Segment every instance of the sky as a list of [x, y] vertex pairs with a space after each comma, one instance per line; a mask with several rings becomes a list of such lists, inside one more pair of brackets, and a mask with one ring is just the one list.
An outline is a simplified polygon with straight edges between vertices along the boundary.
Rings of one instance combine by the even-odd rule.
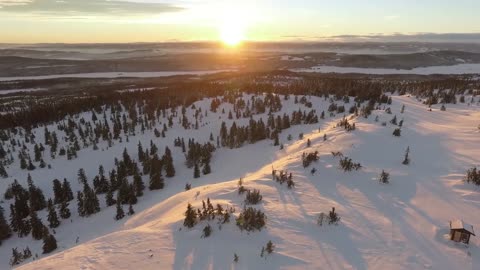
[[0, 0], [0, 43], [94, 43], [139, 42], [200, 41], [230, 41], [234, 43], [239, 40], [263, 41], [372, 40], [390, 39], [395, 40], [417, 39], [421, 41], [429, 39], [441, 41], [447, 40], [480, 42], [480, 0], [286, 0], [216, 0], [27, 0]]

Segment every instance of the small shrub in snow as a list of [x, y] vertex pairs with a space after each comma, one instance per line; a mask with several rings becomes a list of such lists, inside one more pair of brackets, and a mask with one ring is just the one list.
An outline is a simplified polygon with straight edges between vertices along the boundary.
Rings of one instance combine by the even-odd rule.
[[205, 238], [210, 236], [212, 232], [212, 229], [210, 225], [208, 223], [208, 225], [204, 227], [202, 237]]
[[318, 161], [319, 157], [318, 156], [318, 151], [314, 151], [316, 152], [309, 153], [307, 154], [303, 153], [302, 158], [303, 167], [305, 168], [309, 166], [312, 162], [317, 161]]
[[263, 212], [252, 207], [248, 207], [243, 210], [237, 218], [236, 221], [237, 226], [243, 231], [243, 230], [250, 231], [259, 230], [259, 231], [265, 226], [266, 222], [266, 217], [264, 213]]
[[335, 207], [332, 207], [332, 209], [329, 213], [329, 224], [333, 224], [337, 225], [340, 220], [340, 218], [336, 212], [335, 211]]
[[402, 163], [404, 165], [409, 165], [410, 163], [409, 153], [410, 151], [408, 146], [405, 153], [405, 155], [404, 159]]
[[468, 170], [467, 169], [467, 173], [464, 179], [467, 183], [473, 183], [477, 185], [480, 185], [480, 171], [478, 171], [476, 167], [475, 167]]
[[233, 262], [236, 263], [239, 261], [239, 257], [235, 252], [234, 254], [234, 258]]
[[394, 136], [398, 137], [401, 136], [401, 129], [400, 128], [396, 128], [393, 133], [393, 137]]
[[383, 184], [389, 183], [390, 176], [388, 172], [385, 172], [383, 169], [379, 177], [379, 182], [381, 183], [385, 183]]
[[340, 158], [339, 164], [341, 169], [345, 171], [345, 172], [354, 170], [358, 170], [362, 167], [360, 163], [354, 163], [351, 158], [345, 157], [341, 159]]
[[265, 249], [269, 255], [270, 254], [273, 253], [275, 247], [273, 243], [271, 242], [273, 241], [269, 241], [266, 246]]
[[254, 189], [253, 191], [249, 190], [247, 190], [247, 192], [245, 202], [246, 205], [254, 205], [260, 203], [262, 199], [262, 195], [261, 195], [259, 190]]

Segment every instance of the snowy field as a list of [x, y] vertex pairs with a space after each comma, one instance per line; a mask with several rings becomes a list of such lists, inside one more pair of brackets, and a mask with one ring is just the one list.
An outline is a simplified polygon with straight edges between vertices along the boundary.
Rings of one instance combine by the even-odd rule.
[[180, 75], [204, 75], [231, 71], [233, 70], [208, 70], [206, 71], [171, 71], [149, 72], [108, 72], [90, 73], [68, 74], [47, 75], [43, 76], [33, 76], [11, 77], [0, 77], [0, 81], [32, 80], [56, 79], [59, 78], [125, 78], [131, 77], [134, 78], [143, 78], [160, 77], [164, 77]]
[[449, 74], [453, 74], [457, 75], [462, 74], [480, 74], [480, 64], [457, 64], [459, 65], [447, 66], [435, 66], [415, 68], [410, 70], [404, 69], [395, 69], [373, 68], [342, 67], [332, 66], [318, 66], [310, 68], [294, 69], [291, 71], [300, 72], [307, 72], [330, 73], [348, 73], [371, 74], [383, 75], [396, 74], [414, 74], [418, 75]]
[[[212, 174], [193, 180], [192, 170], [185, 167], [183, 153], [176, 147], [172, 148], [176, 177], [167, 179], [165, 190], [147, 191], [135, 207], [136, 214], [117, 222], [113, 220], [115, 207], [104, 208], [104, 196], [100, 196], [102, 211], [89, 218], [78, 217], [75, 200], [71, 202], [72, 222], [64, 220], [55, 235], [59, 247], [53, 255], [41, 258], [41, 242], [15, 236], [0, 245], [0, 269], [7, 269], [12, 245], [23, 249], [28, 245], [41, 259], [22, 265], [19, 269], [231, 269], [436, 269], [480, 269], [480, 238], [472, 237], [469, 247], [448, 241], [448, 221], [455, 218], [461, 218], [480, 229], [480, 190], [472, 185], [464, 184], [462, 178], [468, 168], [480, 164], [480, 133], [477, 127], [480, 122], [480, 106], [463, 104], [447, 105], [447, 111], [440, 111], [438, 105], [432, 106], [432, 111], [411, 96], [393, 96], [392, 115], [382, 110], [374, 111], [370, 118], [351, 118], [357, 129], [351, 133], [334, 125], [344, 116], [327, 117], [318, 124], [294, 126], [282, 132], [279, 139], [286, 146], [282, 151], [269, 140], [235, 149], [219, 148], [212, 157]], [[52, 169], [37, 169], [31, 173], [36, 185], [42, 188], [47, 198], [52, 196], [51, 179], [68, 177], [75, 193], [80, 187], [76, 180], [78, 168], [84, 168], [90, 182], [97, 172], [99, 163], [108, 171], [114, 166], [113, 157], [120, 157], [125, 146], [136, 160], [137, 142], [147, 146], [152, 139], [161, 151], [178, 136], [207, 142], [210, 132], [217, 134], [223, 120], [229, 127], [233, 121], [226, 118], [233, 105], [223, 103], [216, 114], [209, 111], [198, 130], [184, 130], [179, 124], [168, 130], [167, 138], [156, 138], [150, 132], [130, 138], [129, 143], [117, 143], [110, 148], [101, 143], [97, 152], [87, 149], [79, 151], [79, 157], [72, 161], [46, 158]], [[189, 201], [195, 207], [201, 206], [202, 200], [210, 198], [212, 202], [235, 207], [238, 213], [243, 207], [244, 196], [237, 193], [237, 181], [242, 177], [246, 188], [260, 190], [264, 199], [258, 207], [267, 215], [267, 226], [260, 232], [240, 232], [234, 221], [219, 228], [216, 221], [210, 222], [214, 230], [209, 238], [200, 238], [207, 221], [191, 229], [183, 227], [184, 212]], [[344, 172], [338, 169], [338, 158], [332, 157], [331, 151], [340, 151], [364, 167], [358, 172]], [[296, 186], [292, 190], [272, 180], [272, 168], [292, 172]], [[317, 226], [319, 212], [327, 212], [334, 206], [341, 218], [339, 225]], [[11, 177], [0, 181], [0, 191], [4, 191], [9, 183], [15, 179], [25, 186], [28, 172], [13, 167], [7, 169]], [[301, 153], [319, 150], [320, 160], [305, 170], [302, 165]], [[283, 108], [280, 115], [300, 109], [310, 111], [304, 106], [282, 98]], [[404, 120], [401, 137], [391, 136], [395, 126], [388, 123], [394, 115]], [[318, 113], [327, 109], [329, 102], [322, 98], [310, 97], [313, 107]], [[275, 244], [275, 251], [264, 258], [260, 257], [261, 248], [270, 240]], [[390, 184], [380, 184], [377, 177], [383, 169], [391, 174]], [[410, 146], [411, 165], [401, 165], [405, 149]], [[195, 103], [196, 107], [207, 111], [211, 101], [206, 99]], [[43, 126], [34, 130], [38, 141], [43, 141]], [[236, 120], [237, 125], [245, 125], [249, 119]], [[183, 191], [187, 182], [192, 184], [192, 190]], [[266, 120], [267, 114], [253, 116], [256, 121], [261, 117]], [[238, 263], [232, 263], [235, 252], [239, 257]], [[311, 140], [311, 148], [306, 148], [307, 138]], [[310, 171], [313, 166], [318, 170], [313, 176]], [[45, 220], [46, 210], [38, 215]], [[193, 115], [194, 111], [189, 108], [186, 115]], [[298, 139], [299, 133], [304, 133], [304, 139]], [[90, 113], [86, 113], [85, 119], [91, 119]], [[403, 104], [406, 112], [399, 113]], [[294, 140], [286, 140], [290, 133]], [[224, 108], [227, 114], [220, 113]]]
[[41, 88], [24, 88], [22, 89], [18, 89], [4, 90], [0, 90], [0, 95], [4, 95], [14, 93], [31, 92], [38, 91], [42, 91], [47, 89]]

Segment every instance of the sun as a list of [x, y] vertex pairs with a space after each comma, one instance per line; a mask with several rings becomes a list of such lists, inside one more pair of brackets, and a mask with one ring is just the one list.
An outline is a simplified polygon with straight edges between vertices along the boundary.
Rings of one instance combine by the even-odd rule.
[[242, 43], [245, 39], [246, 24], [238, 18], [232, 17], [226, 18], [221, 22], [220, 31], [220, 40], [227, 46], [231, 47], [235, 47]]

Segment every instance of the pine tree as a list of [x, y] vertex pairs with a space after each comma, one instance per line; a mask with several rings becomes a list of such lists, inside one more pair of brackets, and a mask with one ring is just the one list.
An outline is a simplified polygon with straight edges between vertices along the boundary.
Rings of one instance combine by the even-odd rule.
[[142, 179], [142, 178], [138, 172], [136, 172], [133, 178], [133, 182], [135, 191], [135, 195], [138, 197], [139, 197], [143, 196], [143, 192], [145, 188], [145, 185]]
[[36, 211], [44, 209], [46, 207], [46, 203], [45, 198], [42, 191], [34, 185], [33, 181], [30, 174], [28, 174], [27, 183], [28, 181], [29, 191], [29, 196], [30, 206], [32, 210], [32, 211]]
[[211, 170], [210, 163], [209, 162], [205, 163], [205, 164], [202, 171], [204, 175], [207, 175], [211, 173]]
[[70, 184], [66, 178], [64, 178], [62, 188], [63, 193], [64, 197], [63, 197], [66, 202], [73, 200], [74, 198], [72, 190], [70, 186]]
[[13, 266], [20, 264], [23, 260], [23, 255], [16, 249], [18, 248], [12, 248], [12, 256], [10, 260], [10, 265]]
[[166, 177], [170, 177], [168, 178], [175, 176], [175, 169], [173, 165], [173, 161], [170, 149], [167, 146], [165, 152], [165, 153], [162, 159], [165, 165], [165, 167]]
[[154, 190], [163, 189], [164, 187], [164, 181], [160, 174], [159, 173], [155, 173], [157, 174], [150, 175], [150, 179], [149, 188], [150, 190]]
[[329, 224], [338, 224], [339, 220], [340, 222], [340, 217], [338, 215], [335, 211], [335, 207], [332, 207], [332, 209], [329, 213]]
[[50, 228], [57, 228], [60, 224], [60, 222], [58, 218], [57, 213], [54, 207], [52, 206], [50, 206], [49, 209], [48, 217], [49, 225]]
[[131, 215], [135, 214], [135, 212], [131, 203], [129, 206], [129, 209], [127, 215], [131, 216]]
[[394, 136], [398, 137], [401, 136], [401, 129], [400, 128], [396, 128], [393, 133], [393, 137]]
[[34, 211], [30, 213], [30, 221], [32, 236], [35, 240], [39, 240], [43, 238], [44, 236], [44, 226], [42, 222], [38, 217], [36, 213]]
[[69, 206], [68, 202], [64, 201], [63, 201], [60, 206], [60, 217], [63, 219], [68, 219], [71, 215], [71, 213], [68, 206]]
[[199, 163], [195, 163], [194, 168], [194, 172], [193, 177], [195, 178], [199, 178], [200, 176], [200, 170], [198, 164]]
[[410, 163], [409, 153], [410, 151], [408, 146], [405, 153], [405, 155], [404, 159], [402, 163], [404, 165], [409, 165]]
[[116, 213], [115, 220], [117, 220], [117, 221], [124, 218], [125, 214], [122, 206], [119, 199], [117, 199], [116, 209]]
[[184, 226], [191, 228], [195, 226], [197, 217], [197, 213], [190, 203], [188, 203], [186, 213], [185, 211], [185, 215]]
[[389, 183], [389, 179], [390, 177], [389, 173], [388, 173], [383, 170], [382, 171], [379, 177], [379, 182], [382, 183]]
[[20, 167], [22, 170], [27, 169], [28, 165], [26, 160], [23, 155], [20, 157]]
[[54, 236], [50, 234], [47, 234], [43, 239], [43, 245], [42, 250], [43, 248], [43, 254], [46, 254], [51, 252], [57, 249], [57, 242]]
[[114, 199], [114, 195], [112, 190], [111, 189], [107, 192], [106, 197], [106, 204], [107, 206], [111, 206], [115, 204], [116, 204], [116, 200]]
[[83, 168], [79, 169], [79, 170], [77, 174], [78, 176], [78, 181], [80, 184], [84, 184], [84, 186], [86, 182], [87, 184], [87, 178], [85, 172]]
[[54, 204], [58, 204], [65, 201], [64, 194], [61, 182], [57, 179], [54, 179], [53, 182], [54, 203]]
[[5, 178], [9, 177], [8, 176], [8, 174], [2, 162], [0, 162], [0, 177]]
[[273, 241], [269, 241], [266, 246], [265, 250], [266, 250], [268, 254], [271, 254], [274, 250], [275, 246], [274, 245], [272, 242]]
[[0, 245], [3, 240], [7, 239], [12, 236], [11, 230], [5, 218], [4, 214], [4, 210], [0, 205]]

